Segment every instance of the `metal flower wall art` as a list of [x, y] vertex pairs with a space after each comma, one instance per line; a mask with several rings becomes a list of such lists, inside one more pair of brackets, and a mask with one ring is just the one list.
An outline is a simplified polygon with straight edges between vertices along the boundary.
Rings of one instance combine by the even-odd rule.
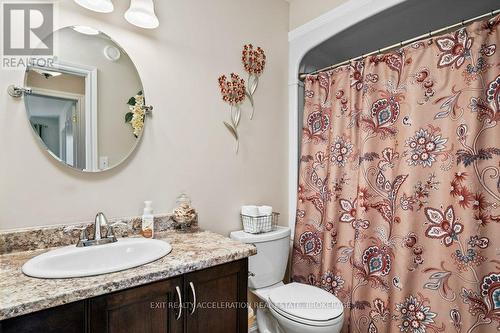
[[250, 119], [253, 119], [255, 109], [254, 100], [253, 96], [258, 86], [259, 78], [263, 71], [265, 67], [266, 61], [266, 56], [264, 50], [260, 47], [254, 48], [252, 44], [244, 45], [242, 53], [242, 62], [245, 70], [248, 74], [248, 83], [247, 87], [246, 94], [250, 102], [252, 109]]
[[223, 101], [227, 102], [231, 106], [230, 111], [231, 123], [223, 122], [236, 141], [235, 150], [238, 154], [239, 146], [239, 140], [238, 127], [241, 117], [241, 105], [246, 97], [249, 99], [252, 109], [249, 119], [253, 119], [254, 113], [254, 94], [258, 86], [259, 78], [265, 68], [266, 60], [266, 55], [261, 47], [254, 48], [252, 44], [248, 44], [243, 46], [242, 57], [242, 62], [245, 70], [248, 74], [248, 87], [245, 82], [239, 75], [232, 73], [229, 80], [225, 75], [220, 76], [218, 80]]
[[220, 76], [218, 80], [223, 101], [228, 103], [230, 106], [230, 118], [231, 122], [229, 123], [225, 121], [223, 123], [235, 139], [235, 150], [238, 154], [239, 146], [239, 135], [237, 130], [241, 117], [241, 103], [245, 100], [246, 92], [245, 81], [236, 74], [231, 72], [230, 79], [229, 81], [225, 75]]

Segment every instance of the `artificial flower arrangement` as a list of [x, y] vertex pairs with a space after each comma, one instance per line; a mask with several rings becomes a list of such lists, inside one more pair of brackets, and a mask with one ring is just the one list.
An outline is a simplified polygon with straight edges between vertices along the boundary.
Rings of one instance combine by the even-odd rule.
[[145, 112], [144, 106], [145, 104], [143, 93], [144, 92], [140, 91], [135, 96], [130, 98], [127, 103], [129, 107], [129, 112], [126, 113], [125, 118], [125, 122], [131, 124], [133, 131], [134, 137], [138, 138], [142, 131], [144, 126]]
[[257, 88], [258, 84], [259, 78], [263, 71], [266, 63], [266, 57], [262, 48], [258, 47], [254, 50], [252, 43], [243, 46], [242, 57], [242, 62], [245, 70], [248, 74], [248, 88], [245, 83], [245, 80], [235, 73], [231, 73], [229, 81], [225, 75], [221, 75], [218, 79], [219, 86], [223, 101], [231, 105], [230, 111], [231, 123], [223, 122], [225, 126], [233, 136], [236, 141], [235, 149], [237, 154], [239, 147], [239, 135], [237, 130], [241, 117], [241, 105], [247, 96], [249, 100], [252, 108], [250, 119], [253, 119], [254, 113], [254, 100], [253, 96]]

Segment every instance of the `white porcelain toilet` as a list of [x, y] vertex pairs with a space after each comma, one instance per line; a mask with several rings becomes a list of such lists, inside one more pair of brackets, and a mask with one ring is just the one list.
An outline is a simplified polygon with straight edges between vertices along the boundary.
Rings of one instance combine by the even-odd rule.
[[257, 308], [257, 324], [260, 333], [337, 333], [341, 331], [343, 320], [343, 306], [340, 300], [332, 294], [318, 287], [299, 283], [284, 284], [283, 280], [288, 260], [290, 241], [290, 228], [284, 227], [278, 227], [275, 231], [259, 234], [252, 234], [241, 231], [235, 231], [230, 234], [231, 239], [254, 244], [257, 248], [257, 254], [249, 258], [249, 288], [257, 297], [266, 302], [267, 308]]

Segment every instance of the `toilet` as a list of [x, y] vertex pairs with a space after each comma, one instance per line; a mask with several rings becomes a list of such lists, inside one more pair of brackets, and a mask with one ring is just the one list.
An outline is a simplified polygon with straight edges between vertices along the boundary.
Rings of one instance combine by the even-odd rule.
[[290, 227], [278, 227], [274, 231], [258, 234], [250, 234], [241, 230], [230, 233], [231, 238], [241, 242], [254, 244], [257, 248], [257, 254], [249, 258], [249, 277], [248, 284], [252, 293], [265, 303], [267, 307], [258, 307], [256, 316], [259, 333], [337, 333], [341, 331], [343, 320], [343, 306], [340, 300], [332, 294], [320, 288], [313, 286], [295, 282], [284, 285], [283, 280], [288, 260], [290, 241]]

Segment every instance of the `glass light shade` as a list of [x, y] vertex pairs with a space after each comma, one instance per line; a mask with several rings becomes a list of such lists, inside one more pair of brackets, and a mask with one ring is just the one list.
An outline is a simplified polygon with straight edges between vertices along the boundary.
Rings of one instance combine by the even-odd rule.
[[74, 0], [77, 4], [87, 9], [98, 12], [103, 13], [109, 13], [113, 11], [114, 9], [113, 3], [109, 0]]
[[98, 35], [100, 32], [97, 30], [93, 28], [87, 26], [77, 25], [78, 26], [73, 26], [72, 29], [80, 33], [87, 35]]
[[127, 21], [132, 24], [139, 27], [147, 29], [153, 29], [159, 27], [159, 21], [154, 11], [154, 5], [152, 0], [131, 0], [130, 8], [126, 12], [124, 16]]

